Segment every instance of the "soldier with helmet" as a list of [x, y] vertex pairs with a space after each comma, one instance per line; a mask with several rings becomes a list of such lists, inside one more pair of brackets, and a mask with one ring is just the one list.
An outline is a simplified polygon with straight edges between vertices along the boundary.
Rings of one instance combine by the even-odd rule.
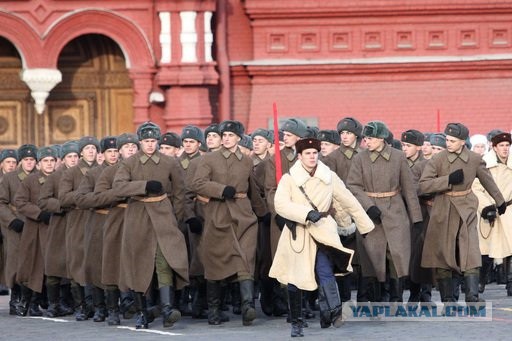
[[181, 290], [188, 282], [188, 263], [185, 239], [177, 224], [183, 219], [184, 189], [184, 177], [183, 172], [176, 159], [165, 156], [157, 150], [161, 134], [159, 126], [151, 122], [145, 122], [138, 127], [137, 132], [141, 150], [121, 163], [114, 179], [113, 187], [117, 196], [129, 198], [125, 212], [121, 252], [120, 287], [127, 287], [133, 291], [135, 305], [137, 312], [136, 328], [148, 328], [148, 316], [146, 300], [144, 293], [149, 289], [155, 270], [159, 289], [164, 327], [170, 327], [181, 318], [180, 312], [174, 309], [174, 289]]

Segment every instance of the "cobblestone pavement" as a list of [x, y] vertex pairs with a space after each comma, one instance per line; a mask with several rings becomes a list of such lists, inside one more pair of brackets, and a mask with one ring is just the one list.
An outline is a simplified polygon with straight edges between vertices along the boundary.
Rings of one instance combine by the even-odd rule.
[[[271, 318], [264, 316], [258, 308], [258, 317], [253, 326], [243, 327], [240, 316], [231, 315], [231, 321], [220, 326], [209, 326], [205, 320], [194, 320], [186, 316], [171, 329], [164, 329], [159, 318], [150, 325], [150, 329], [137, 331], [133, 329], [134, 320], [122, 320], [122, 325], [118, 327], [110, 327], [103, 323], [95, 323], [91, 321], [77, 322], [71, 317], [55, 319], [28, 317], [23, 318], [8, 315], [8, 296], [0, 296], [0, 340], [147, 340], [167, 340], [171, 338], [177, 340], [278, 340], [289, 339], [290, 327], [283, 318]], [[483, 296], [488, 302], [492, 302], [492, 321], [476, 321], [472, 319], [460, 322], [446, 321], [438, 322], [418, 321], [386, 322], [380, 321], [348, 322], [338, 329], [321, 329], [317, 318], [308, 321], [310, 327], [304, 330], [305, 338], [328, 340], [385, 340], [389, 339], [408, 340], [413, 339], [420, 340], [451, 339], [510, 340], [512, 332], [512, 297], [507, 297], [504, 285], [489, 284]], [[439, 302], [439, 292], [434, 292], [434, 301]], [[405, 293], [405, 298], [409, 295]]]

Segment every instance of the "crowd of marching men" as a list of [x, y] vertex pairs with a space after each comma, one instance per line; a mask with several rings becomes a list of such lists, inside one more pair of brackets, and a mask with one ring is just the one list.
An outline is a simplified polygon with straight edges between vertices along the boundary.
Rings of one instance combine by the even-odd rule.
[[173, 132], [162, 133], [159, 126], [151, 122], [142, 123], [135, 132], [99, 139], [90, 135], [58, 145], [39, 147], [30, 144], [0, 151], [0, 215], [2, 257], [0, 281], [10, 292], [9, 311], [10, 315], [59, 317], [72, 314], [77, 321], [89, 320], [116, 325], [135, 316], [135, 328], [146, 328], [156, 318], [161, 316], [164, 327], [171, 327], [183, 316], [206, 320], [213, 326], [229, 321], [228, 303], [246, 326], [257, 317], [254, 301], [258, 298], [264, 315], [285, 316], [292, 326], [291, 336], [302, 336], [306, 321], [319, 311], [321, 328], [343, 325], [343, 302], [350, 302], [352, 289], [357, 291], [357, 302], [403, 302], [404, 287], [409, 289], [409, 305], [430, 304], [433, 286], [438, 289], [444, 304], [456, 304], [462, 287], [466, 302], [486, 304], [481, 296], [494, 265], [503, 269], [508, 296], [512, 296], [512, 234], [507, 227], [511, 223], [512, 165], [509, 156], [511, 134], [497, 129], [485, 135], [471, 135], [463, 123], [449, 123], [443, 132], [425, 133], [411, 128], [395, 139], [385, 123], [374, 120], [363, 125], [354, 117], [341, 118], [335, 130], [320, 130], [292, 117], [283, 122], [278, 131], [259, 128], [247, 135], [241, 122], [229, 120], [206, 127], [185, 126], [180, 135]]

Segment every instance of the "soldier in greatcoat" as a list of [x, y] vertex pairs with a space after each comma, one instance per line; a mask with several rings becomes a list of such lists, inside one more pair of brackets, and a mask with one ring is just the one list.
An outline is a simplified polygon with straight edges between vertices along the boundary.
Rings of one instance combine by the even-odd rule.
[[[101, 276], [101, 283], [105, 286], [106, 292], [106, 307], [108, 311], [108, 325], [120, 325], [119, 313], [123, 313], [124, 318], [131, 318], [135, 312], [133, 305], [133, 300], [127, 288], [119, 288], [120, 270], [120, 259], [124, 217], [127, 206], [127, 198], [123, 197], [118, 197], [116, 192], [113, 188], [114, 177], [121, 163], [117, 162], [111, 166], [104, 169], [97, 181], [95, 185], [94, 191], [101, 199], [101, 205], [110, 207], [108, 214], [102, 227], [103, 233], [102, 239]], [[123, 133], [117, 137], [116, 141], [119, 154], [121, 160], [126, 160], [137, 152], [139, 148], [139, 143], [137, 135], [130, 133]]]
[[318, 134], [318, 138], [321, 142], [321, 154], [322, 158], [330, 154], [336, 150], [340, 148], [341, 142], [340, 134], [335, 130], [320, 130]]
[[419, 190], [419, 180], [427, 161], [423, 156], [422, 149], [424, 142], [424, 134], [419, 131], [414, 129], [410, 129], [401, 134], [402, 149], [407, 159], [408, 164], [412, 171], [414, 184], [418, 193], [423, 220], [422, 224], [411, 225], [411, 252], [409, 284], [410, 294], [408, 302], [412, 304], [417, 304], [417, 302], [431, 302], [431, 293], [433, 281], [433, 274], [432, 269], [421, 267], [421, 260], [426, 229], [428, 225], [429, 217], [429, 212], [432, 202], [432, 196], [423, 194]]
[[[403, 288], [401, 279], [409, 274], [409, 264], [411, 251], [410, 224], [416, 225], [421, 224], [422, 218], [416, 189], [413, 182], [412, 174], [404, 154], [388, 145], [384, 141], [389, 135], [389, 130], [383, 122], [373, 121], [367, 124], [363, 130], [367, 149], [359, 153], [354, 157], [347, 180], [348, 187], [360, 202], [370, 218], [374, 221], [376, 228], [362, 241], [373, 268], [363, 267], [363, 273], [367, 276], [375, 276], [380, 283], [385, 282], [388, 274], [390, 279], [390, 302], [402, 302]], [[373, 299], [379, 301], [379, 293], [375, 292]]]
[[115, 175], [113, 187], [117, 196], [129, 198], [124, 221], [121, 254], [121, 272], [120, 286], [125, 286], [133, 290], [137, 315], [136, 328], [148, 328], [147, 309], [144, 293], [148, 291], [155, 269], [158, 282], [164, 327], [170, 327], [181, 318], [180, 311], [173, 309], [175, 288], [179, 290], [188, 284], [188, 263], [185, 239], [177, 224], [183, 219], [184, 175], [176, 159], [165, 156], [157, 150], [158, 142], [161, 135], [159, 126], [151, 122], [146, 122], [138, 127], [137, 132], [141, 148], [139, 152], [121, 163]]
[[213, 123], [206, 128], [204, 132], [206, 146], [210, 152], [218, 150], [221, 146], [222, 144], [222, 140], [219, 129], [219, 125], [217, 123]]
[[79, 141], [80, 160], [77, 165], [64, 171], [60, 183], [58, 197], [62, 208], [68, 211], [66, 223], [66, 253], [68, 277], [71, 279], [71, 289], [75, 307], [75, 319], [78, 321], [83, 321], [88, 319], [90, 314], [87, 310], [84, 287], [86, 283], [85, 278], [84, 263], [84, 222], [87, 218], [90, 212], [86, 210], [81, 209], [76, 206], [75, 195], [83, 178], [87, 172], [97, 165], [96, 156], [100, 149], [99, 142], [94, 136], [84, 136]]
[[100, 144], [100, 150], [104, 157], [103, 163], [89, 170], [84, 176], [75, 194], [75, 199], [76, 207], [83, 210], [89, 210], [89, 214], [87, 215], [82, 223], [84, 230], [84, 279], [86, 284], [90, 286], [92, 293], [92, 297], [95, 313], [94, 311], [93, 322], [101, 322], [105, 321], [107, 313], [105, 303], [104, 287], [101, 281], [102, 268], [101, 270], [102, 258], [103, 226], [109, 212], [108, 209], [110, 197], [109, 192], [95, 192], [95, 185], [102, 172], [108, 167], [116, 164], [119, 158], [119, 154], [116, 143], [116, 137], [108, 136], [101, 139]]
[[[274, 200], [275, 192], [277, 188], [276, 173], [275, 156], [265, 162], [265, 197], [268, 209], [271, 213], [270, 242], [271, 253], [273, 258], [275, 254], [280, 236], [285, 223], [284, 219], [276, 213], [274, 206]], [[299, 119], [292, 118], [285, 121], [281, 129], [283, 132], [284, 148], [280, 150], [281, 162], [281, 173], [285, 175], [297, 160], [295, 149], [296, 142], [302, 138], [306, 137], [309, 133], [307, 127], [304, 122]], [[273, 316], [281, 316], [288, 313], [287, 295], [287, 291], [286, 287], [282, 286], [276, 281], [274, 281], [273, 292]]]
[[438, 287], [443, 302], [455, 302], [452, 279], [452, 272], [463, 274], [465, 285], [465, 296], [466, 302], [482, 302], [478, 295], [479, 269], [481, 262], [477, 224], [477, 216], [478, 200], [471, 188], [474, 180], [478, 178], [481, 184], [496, 204], [498, 214], [504, 214], [506, 210], [506, 203], [491, 175], [480, 155], [470, 151], [464, 144], [469, 134], [469, 130], [462, 123], [449, 123], [445, 129], [447, 149], [437, 154], [426, 164], [420, 180], [420, 190], [424, 193], [431, 193], [435, 194], [425, 240], [421, 265], [425, 267], [435, 268]]
[[[192, 188], [197, 194], [197, 199], [206, 203], [204, 210], [205, 223], [202, 238], [200, 251], [207, 281], [208, 308], [209, 312], [208, 323], [216, 325], [221, 323], [219, 311], [220, 305], [220, 281], [233, 277], [240, 283], [240, 293], [242, 304], [242, 317], [244, 325], [250, 325], [256, 316], [253, 299], [254, 290], [253, 285], [257, 231], [257, 218], [250, 203], [261, 202], [261, 198], [255, 190], [252, 172], [253, 165], [251, 159], [243, 155], [238, 148], [238, 143], [242, 137], [245, 130], [239, 121], [224, 121], [220, 126], [223, 144], [222, 148], [217, 151], [205, 155], [200, 159], [192, 183]], [[247, 196], [252, 194], [251, 199]]]
[[25, 297], [30, 297], [30, 290], [24, 286], [19, 286], [16, 280], [16, 276], [18, 267], [19, 247], [20, 237], [24, 227], [24, 217], [18, 213], [14, 205], [14, 196], [21, 182], [30, 174], [35, 171], [37, 151], [36, 145], [28, 144], [24, 144], [18, 148], [17, 152], [19, 159], [19, 167], [14, 171], [4, 175], [0, 184], [0, 224], [2, 232], [4, 247], [4, 280], [7, 287], [11, 288], [11, 298], [9, 304], [9, 311], [10, 315], [26, 316], [30, 302], [21, 298]]
[[57, 151], [49, 146], [40, 148], [37, 153], [37, 157], [39, 170], [27, 176], [21, 183], [14, 197], [14, 204], [18, 213], [25, 217], [25, 224], [21, 236], [19, 246], [20, 250], [18, 261], [17, 281], [23, 286], [30, 290], [31, 297], [23, 297], [26, 301], [30, 300], [29, 314], [32, 316], [42, 316], [39, 306], [43, 290], [44, 280], [44, 256], [46, 251], [48, 226], [51, 217], [51, 213], [40, 209], [37, 204], [39, 196], [40, 190], [46, 179], [55, 169]]
[[177, 157], [181, 150], [182, 143], [181, 138], [177, 133], [171, 132], [167, 132], [161, 136], [159, 146], [159, 151], [163, 154], [172, 157]]
[[48, 176], [41, 188], [39, 194], [38, 205], [41, 210], [52, 213], [48, 229], [47, 238], [46, 253], [44, 256], [45, 266], [46, 286], [49, 306], [45, 314], [49, 317], [55, 317], [73, 314], [74, 310], [68, 304], [66, 300], [71, 296], [70, 291], [70, 286], [67, 279], [68, 275], [66, 267], [66, 250], [65, 246], [66, 226], [66, 219], [67, 211], [61, 208], [60, 202], [58, 199], [58, 191], [61, 177], [64, 171], [76, 165], [79, 159], [79, 147], [77, 141], [71, 141], [63, 144], [61, 148], [61, 156], [62, 162], [61, 167]]

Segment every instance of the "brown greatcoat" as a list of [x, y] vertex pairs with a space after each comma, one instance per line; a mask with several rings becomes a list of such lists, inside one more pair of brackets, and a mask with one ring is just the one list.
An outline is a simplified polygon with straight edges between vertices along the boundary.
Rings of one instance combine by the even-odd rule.
[[[117, 196], [122, 197], [138, 197], [130, 199], [125, 214], [121, 254], [121, 269], [120, 288], [127, 287], [137, 292], [146, 292], [150, 285], [155, 267], [155, 257], [158, 246], [169, 265], [176, 274], [175, 285], [178, 290], [188, 284], [188, 266], [187, 251], [184, 237], [178, 226], [178, 220], [183, 219], [184, 179], [183, 172], [176, 159], [170, 158], [157, 151], [150, 157], [141, 151], [126, 160], [122, 161], [115, 176], [113, 187]], [[145, 188], [148, 180], [155, 180], [161, 182], [164, 190], [168, 195], [161, 200], [152, 202], [143, 202], [148, 198]]]
[[[474, 180], [478, 178], [483, 187], [495, 201], [498, 206], [504, 202], [503, 197], [495, 183], [481, 156], [464, 147], [459, 156], [446, 150], [434, 155], [426, 165], [420, 180], [420, 190], [424, 193], [435, 193], [430, 219], [426, 234], [421, 265], [424, 267], [450, 269], [460, 272], [464, 272], [481, 266], [481, 256], [479, 246], [479, 240], [477, 228], [477, 215], [478, 199], [472, 191], [466, 195], [452, 196], [445, 194], [453, 191], [460, 192], [470, 190]], [[452, 185], [448, 183], [450, 173], [461, 168], [465, 174], [462, 184]]]
[[204, 206], [205, 222], [200, 251], [205, 271], [205, 278], [209, 280], [221, 280], [240, 273], [254, 275], [257, 231], [257, 218], [253, 211], [249, 197], [244, 197], [228, 200], [222, 200], [222, 192], [227, 185], [235, 187], [237, 193], [253, 195], [250, 200], [254, 200], [255, 187], [252, 177], [253, 160], [242, 154], [239, 148], [233, 153], [224, 148], [203, 156], [200, 160], [192, 184], [192, 189], [200, 196], [209, 198], [209, 202]]
[[45, 275], [66, 278], [68, 275], [66, 267], [66, 228], [67, 212], [61, 208], [60, 202], [58, 199], [58, 191], [61, 177], [67, 168], [63, 166], [48, 176], [40, 191], [38, 202], [38, 206], [43, 210], [53, 213], [48, 227], [46, 253], [44, 256], [45, 264]]
[[[314, 290], [318, 287], [315, 275], [315, 263], [317, 251], [319, 245], [330, 255], [334, 266], [333, 272], [337, 275], [343, 275], [352, 272], [351, 262], [354, 251], [344, 247], [338, 238], [337, 223], [331, 214], [315, 223], [306, 220], [308, 213], [314, 209], [309, 200], [316, 206], [320, 212], [326, 212], [331, 210], [347, 212], [354, 220], [358, 229], [362, 233], [369, 233], [374, 229], [374, 225], [356, 199], [347, 189], [339, 177], [320, 161], [319, 161], [313, 177], [305, 169], [299, 161], [290, 170], [289, 174], [284, 175], [277, 189], [275, 197], [275, 205], [277, 213], [290, 220], [297, 222], [296, 237], [294, 241], [290, 230], [286, 227], [282, 232], [278, 247], [269, 275], [283, 284], [293, 284], [303, 290]], [[307, 197], [300, 189], [301, 185]]]
[[47, 176], [40, 171], [37, 171], [22, 181], [15, 195], [14, 204], [20, 214], [26, 217], [24, 228], [22, 232], [19, 247], [23, 251], [19, 253], [17, 277], [17, 282], [26, 286], [35, 292], [42, 293], [44, 277], [44, 258], [47, 242], [48, 225], [37, 219], [42, 210], [37, 205], [38, 200], [41, 187], [45, 181]]
[[199, 251], [201, 238], [200, 234], [192, 233], [185, 221], [193, 217], [200, 219], [204, 223], [204, 213], [200, 204], [195, 198], [195, 193], [191, 189], [189, 183], [193, 180], [196, 168], [201, 155], [198, 151], [197, 153], [190, 157], [185, 153], [182, 154], [179, 159], [179, 164], [183, 169], [185, 176], [185, 215], [182, 230], [184, 233], [187, 241], [189, 260], [189, 276], [192, 277], [204, 276], [204, 268], [200, 260]]
[[97, 287], [102, 287], [101, 277], [102, 271], [101, 267], [102, 261], [103, 239], [103, 226], [106, 221], [108, 210], [104, 209], [107, 205], [102, 202], [104, 197], [109, 193], [96, 193], [94, 190], [96, 181], [107, 167], [108, 163], [104, 162], [103, 163], [89, 170], [84, 176], [75, 194], [75, 201], [77, 208], [84, 210], [89, 210], [90, 212], [84, 225], [84, 276], [86, 284], [91, 284]]
[[[96, 183], [94, 192], [100, 194], [101, 201], [101, 205], [110, 206], [109, 214], [106, 216], [106, 220], [102, 227], [103, 231], [102, 265], [101, 282], [105, 285], [115, 285], [119, 286], [120, 270], [120, 264], [121, 248], [125, 211], [126, 199], [117, 197], [116, 192], [113, 188], [114, 177], [120, 165], [120, 161], [118, 163], [104, 169]], [[122, 290], [126, 292], [129, 288], [124, 287]]]
[[[272, 258], [274, 257], [280, 237], [281, 231], [277, 225], [276, 220], [275, 222], [276, 213], [274, 205], [274, 198], [277, 187], [276, 176], [275, 156], [274, 156], [265, 161], [265, 175], [264, 179], [265, 197], [268, 209], [271, 212], [270, 243]], [[286, 147], [280, 151], [282, 168], [281, 174], [286, 174], [297, 160], [297, 157], [294, 149]]]
[[0, 223], [4, 247], [4, 281], [5, 285], [11, 288], [16, 284], [16, 276], [18, 267], [19, 245], [21, 235], [8, 228], [9, 224], [16, 218], [23, 220], [25, 220], [25, 218], [17, 212], [14, 206], [14, 197], [22, 180], [28, 176], [20, 167], [18, 169], [10, 173], [4, 175], [3, 179], [0, 185]]
[[[409, 275], [409, 265], [411, 250], [410, 227], [410, 221], [413, 223], [422, 221], [421, 211], [418, 200], [417, 192], [413, 182], [412, 175], [404, 153], [386, 145], [380, 154], [364, 150], [354, 157], [347, 181], [349, 189], [359, 201], [365, 210], [375, 205], [382, 211], [381, 219], [382, 223], [376, 225], [375, 229], [362, 241], [367, 254], [373, 266], [374, 273], [367, 267], [363, 267], [363, 275], [371, 277], [376, 276], [380, 282], [384, 282], [386, 278], [386, 251], [388, 247], [398, 278]], [[366, 193], [384, 193], [387, 192], [397, 192], [396, 195], [379, 198], [371, 197]]]
[[67, 214], [66, 231], [66, 253], [68, 277], [81, 285], [86, 285], [84, 268], [85, 264], [84, 259], [84, 224], [90, 214], [90, 210], [83, 210], [76, 207], [75, 196], [77, 190], [83, 177], [92, 167], [97, 166], [96, 161], [90, 165], [85, 161], [82, 158], [77, 165], [64, 171], [61, 180], [59, 188], [59, 199], [63, 208], [71, 211]]

